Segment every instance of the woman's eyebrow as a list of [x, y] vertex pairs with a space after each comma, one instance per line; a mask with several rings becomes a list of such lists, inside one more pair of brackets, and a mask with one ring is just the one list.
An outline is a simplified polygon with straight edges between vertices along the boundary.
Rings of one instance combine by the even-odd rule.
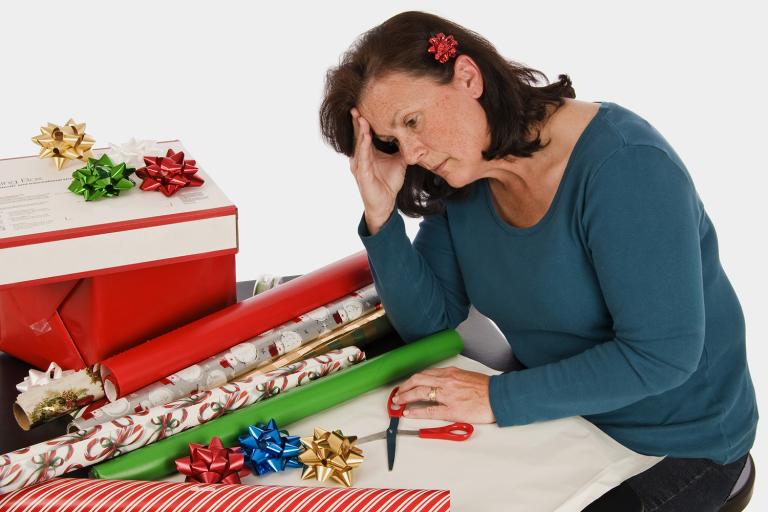
[[[409, 109], [408, 107], [397, 110], [393, 115], [390, 126], [392, 129], [396, 128], [397, 120], [399, 115], [404, 112], [408, 111]], [[384, 136], [378, 135], [371, 125], [371, 131], [375, 137], [382, 141], [386, 141]]]
[[396, 126], [397, 118], [400, 113], [406, 110], [406, 108], [402, 108], [404, 109], [397, 110], [394, 114], [392, 118], [391, 125], [390, 123], [391, 128], [395, 128]]

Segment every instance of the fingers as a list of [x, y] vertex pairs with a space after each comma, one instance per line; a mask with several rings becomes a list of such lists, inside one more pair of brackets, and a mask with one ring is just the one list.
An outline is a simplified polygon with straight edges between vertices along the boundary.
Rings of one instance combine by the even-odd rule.
[[356, 108], [352, 108], [350, 111], [351, 115], [355, 141], [355, 156], [357, 156], [359, 148], [364, 141], [366, 135], [370, 136], [370, 128], [366, 120], [362, 116]]
[[358, 117], [359, 127], [361, 133], [360, 142], [357, 148], [360, 156], [366, 163], [370, 163], [372, 159], [372, 137], [370, 131], [370, 127], [365, 119], [362, 116]]
[[455, 366], [448, 368], [436, 368], [426, 369], [413, 375], [398, 387], [399, 389], [396, 399], [405, 392], [419, 386], [424, 386], [428, 388], [433, 387], [442, 387], [446, 378], [451, 378], [456, 370]]
[[399, 398], [399, 396], [412, 389], [422, 386], [428, 389], [432, 387], [441, 387], [442, 382], [439, 376], [428, 375], [422, 372], [413, 375], [399, 386], [399, 390], [395, 398]]
[[355, 108], [353, 107], [350, 111], [350, 113], [352, 117], [352, 122], [355, 140], [358, 141], [357, 140], [359, 136], [358, 119], [360, 116], [359, 111]]
[[358, 167], [357, 161], [359, 156], [360, 136], [359, 120], [360, 114], [356, 108], [352, 108], [350, 111], [352, 118], [352, 123], [354, 138], [354, 148], [352, 157], [349, 158], [350, 166], [350, 171], [354, 174], [356, 174]]
[[421, 374], [439, 377], [443, 377], [451, 375], [457, 368], [455, 367], [442, 367], [440, 368], [430, 368], [420, 371]]
[[372, 139], [369, 125], [356, 108], [352, 108], [350, 112], [352, 119], [355, 141], [354, 155], [350, 161], [350, 168], [354, 174], [362, 170], [364, 172], [370, 169], [372, 157]]
[[455, 421], [451, 410], [447, 406], [441, 405], [430, 405], [430, 406], [415, 408], [409, 408], [404, 411], [404, 415], [413, 419], [430, 419], [451, 421]]
[[[430, 401], [430, 393], [433, 387], [429, 386], [418, 386], [406, 391], [399, 390], [397, 395], [393, 398], [393, 402], [400, 404], [409, 404], [413, 402]], [[438, 403], [440, 399], [439, 387], [436, 396]]]

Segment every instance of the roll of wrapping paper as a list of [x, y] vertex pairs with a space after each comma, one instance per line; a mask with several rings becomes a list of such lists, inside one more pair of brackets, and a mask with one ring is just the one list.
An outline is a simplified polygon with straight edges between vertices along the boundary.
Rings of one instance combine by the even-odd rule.
[[296, 386], [304, 385], [313, 380], [342, 369], [361, 360], [364, 354], [355, 347], [349, 347], [339, 351], [331, 352], [264, 375], [227, 384], [218, 388], [94, 427], [89, 430], [66, 435], [0, 456], [0, 494], [38, 483], [134, 450], [217, 418], [228, 412], [274, 396]]
[[130, 414], [138, 413], [155, 406], [166, 404], [174, 400], [220, 386], [226, 382], [235, 380], [257, 368], [278, 359], [280, 363], [270, 365], [269, 371], [308, 357], [303, 355], [286, 360], [282, 359], [285, 354], [293, 352], [324, 335], [332, 333], [380, 307], [380, 301], [374, 285], [370, 284], [339, 299], [304, 314], [290, 321], [201, 361], [103, 406], [96, 410], [89, 411], [88, 417], [77, 418], [67, 427], [70, 432], [89, 428], [95, 425]]
[[[375, 342], [393, 334], [394, 330], [386, 316], [385, 311], [379, 305], [377, 309], [346, 325], [329, 333], [310, 344], [302, 346], [294, 350], [301, 353], [301, 357], [288, 360], [285, 364], [299, 360], [317, 356], [332, 350], [336, 350], [354, 345], [364, 350]], [[114, 408], [106, 399], [102, 399], [84, 408], [77, 412], [68, 426], [68, 432], [73, 433], [79, 430], [84, 430], [99, 424], [116, 419], [122, 415], [116, 413]], [[259, 373], [270, 371], [280, 366], [271, 364], [258, 369]], [[373, 349], [388, 348], [375, 345]], [[127, 397], [116, 402], [127, 401]]]
[[94, 411], [100, 409], [111, 402], [105, 396], [100, 399], [93, 402], [73, 412], [71, 415], [74, 421], [81, 418], [85, 419], [89, 419], [93, 417]]
[[107, 396], [118, 398], [135, 391], [263, 332], [370, 284], [372, 280], [366, 252], [362, 251], [290, 281], [277, 287], [216, 312], [105, 360], [101, 366]]
[[97, 366], [67, 373], [44, 384], [30, 387], [18, 396], [13, 406], [13, 413], [20, 427], [25, 430], [42, 423], [47, 422], [76, 410], [104, 396], [103, 388]]
[[392, 345], [392, 341], [401, 341], [386, 315], [386, 311], [382, 307], [368, 315], [365, 322], [361, 322], [359, 326], [346, 332], [342, 328], [339, 335], [330, 339], [328, 343], [307, 352], [303, 357], [311, 357], [319, 355], [329, 350], [335, 350], [354, 345], [364, 350], [366, 354], [373, 353], [379, 354], [389, 350], [379, 350], [385, 344], [377, 342], [388, 338], [387, 344], [393, 347], [405, 344]]
[[0, 511], [37, 512], [43, 510], [93, 512], [157, 512], [161, 511], [188, 512], [204, 510], [208, 512], [276, 512], [280, 511], [303, 512], [341, 512], [351, 510], [353, 503], [355, 511], [366, 510], [380, 512], [448, 512], [450, 508], [450, 492], [446, 490], [336, 488], [315, 487], [224, 485], [168, 482], [114, 481], [61, 478], [0, 497]]
[[282, 355], [267, 363], [260, 366], [255, 370], [247, 375], [272, 371], [276, 369], [296, 362], [306, 358], [318, 355], [334, 350], [354, 345], [362, 349], [365, 345], [382, 337], [382, 334], [387, 334], [392, 330], [391, 325], [386, 318], [384, 308], [379, 308], [342, 328], [338, 329]]
[[96, 478], [155, 480], [175, 472], [174, 460], [188, 453], [188, 443], [206, 444], [214, 436], [220, 437], [225, 447], [237, 444], [237, 438], [249, 425], [274, 419], [283, 429], [293, 422], [344, 402], [378, 387], [405, 377], [460, 353], [462, 346], [461, 338], [454, 330], [447, 330], [398, 348], [339, 373], [311, 383], [253, 406], [247, 407], [195, 428], [134, 452], [95, 466], [91, 472]]

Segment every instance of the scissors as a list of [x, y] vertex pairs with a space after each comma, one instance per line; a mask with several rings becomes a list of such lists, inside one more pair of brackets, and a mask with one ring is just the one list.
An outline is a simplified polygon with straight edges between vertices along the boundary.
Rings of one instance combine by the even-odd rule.
[[473, 434], [474, 428], [471, 424], [465, 423], [453, 423], [445, 426], [415, 430], [408, 430], [398, 431], [399, 420], [402, 416], [405, 409], [405, 405], [397, 405], [393, 403], [393, 397], [396, 395], [399, 388], [395, 387], [389, 395], [387, 407], [390, 420], [389, 428], [385, 431], [380, 432], [357, 439], [357, 444], [365, 443], [369, 441], [386, 438], [387, 442], [388, 468], [391, 472], [394, 462], [397, 434], [417, 436], [421, 438], [430, 439], [438, 439], [454, 441], [465, 441]]

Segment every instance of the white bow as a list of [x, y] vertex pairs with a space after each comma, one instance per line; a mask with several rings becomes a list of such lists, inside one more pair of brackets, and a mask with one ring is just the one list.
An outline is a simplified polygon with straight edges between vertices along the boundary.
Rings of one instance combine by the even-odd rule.
[[115, 164], [125, 162], [127, 167], [137, 169], [145, 166], [144, 161], [144, 156], [162, 156], [166, 153], [156, 142], [149, 140], [138, 140], [132, 137], [129, 141], [122, 144], [117, 144], [109, 143], [110, 148], [107, 154]]
[[34, 387], [45, 385], [66, 375], [73, 373], [75, 372], [72, 370], [63, 371], [55, 362], [51, 362], [47, 370], [45, 371], [41, 371], [34, 369], [29, 369], [29, 375], [20, 383], [16, 385], [18, 391], [23, 393]]

